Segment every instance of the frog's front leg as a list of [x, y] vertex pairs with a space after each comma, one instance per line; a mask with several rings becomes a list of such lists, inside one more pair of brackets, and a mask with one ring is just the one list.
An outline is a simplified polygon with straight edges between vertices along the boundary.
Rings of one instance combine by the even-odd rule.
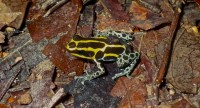
[[120, 58], [117, 60], [117, 64], [121, 66], [124, 64], [129, 64], [126, 68], [121, 70], [122, 72], [115, 74], [115, 76], [111, 78], [113, 79], [113, 80], [117, 78], [125, 75], [129, 78], [130, 78], [130, 74], [132, 71], [132, 70], [135, 66], [136, 65], [140, 55], [139, 52], [133, 52], [135, 53], [131, 53], [127, 55], [128, 54], [122, 54]]
[[97, 71], [93, 72], [88, 72], [86, 69], [85, 72], [86, 74], [82, 76], [75, 77], [75, 79], [81, 80], [81, 82], [83, 85], [85, 81], [94, 79], [100, 76], [105, 73], [104, 67], [101, 65], [101, 63], [95, 60], [93, 61], [95, 62], [98, 69]]

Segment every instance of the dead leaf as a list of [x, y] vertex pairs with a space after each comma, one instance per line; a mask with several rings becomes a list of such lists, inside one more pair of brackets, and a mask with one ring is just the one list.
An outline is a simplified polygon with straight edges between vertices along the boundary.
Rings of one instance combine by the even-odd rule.
[[10, 108], [8, 105], [4, 104], [0, 104], [0, 108]]
[[0, 31], [0, 43], [4, 43], [5, 41], [5, 34], [4, 36], [3, 32]]
[[[149, 84], [154, 83], [154, 79], [156, 74], [158, 71], [160, 65], [162, 61], [161, 59], [163, 54], [164, 47], [169, 39], [170, 38], [166, 35], [168, 31], [169, 27], [168, 26], [166, 27], [161, 28], [158, 30], [151, 30], [149, 31], [142, 37], [141, 36], [135, 37], [134, 44], [139, 45], [140, 43], [141, 47], [140, 49], [141, 51], [141, 61], [139, 65], [139, 69], [145, 77], [144, 79], [146, 80], [145, 82]], [[148, 54], [151, 53], [155, 55], [156, 56], [152, 56]], [[140, 39], [142, 38], [142, 40]]]
[[199, 6], [200, 6], [200, 0], [194, 0]]
[[199, 69], [200, 63], [200, 50], [199, 37], [196, 37], [189, 34], [182, 28], [182, 30], [179, 30], [178, 33], [179, 38], [176, 39], [174, 45], [174, 49], [172, 55], [171, 62], [169, 68], [168, 74], [167, 75], [167, 79], [174, 87], [182, 92], [191, 93], [196, 94], [198, 89], [195, 83], [191, 82], [194, 81], [192, 80], [199, 77], [200, 67]]
[[62, 51], [62, 50], [59, 46], [51, 44], [50, 44], [46, 46], [43, 52], [46, 56], [48, 56], [51, 61], [59, 68], [64, 72], [66, 72], [66, 74], [68, 74], [75, 71], [79, 76], [81, 72], [82, 74], [83, 72], [83, 62], [79, 60], [70, 60], [70, 58], [66, 56], [66, 53]]
[[28, 1], [24, 0], [14, 0], [16, 1], [8, 0], [1, 0], [0, 3], [1, 9], [0, 14], [1, 12], [0, 17], [0, 23], [2, 23], [15, 28], [18, 29], [20, 28], [23, 21], [26, 10], [26, 8], [28, 4], [29, 1], [27, 0]]
[[129, 18], [128, 14], [124, 11], [122, 6], [121, 5], [118, 1], [119, 0], [100, 0], [102, 5], [103, 5], [104, 8], [106, 12], [108, 12], [114, 19], [122, 21], [128, 21], [129, 19]]
[[6, 25], [2, 23], [1, 23], [0, 24], [0, 30]]
[[117, 96], [119, 97], [123, 97], [118, 106], [118, 108], [122, 108], [133, 107], [131, 108], [138, 107], [142, 107], [147, 106], [146, 100], [147, 96], [147, 89], [144, 83], [139, 80], [135, 78], [133, 78], [130, 80], [124, 77], [122, 77], [118, 80], [117, 80], [116, 84], [113, 88], [111, 92], [111, 95], [115, 97]]
[[173, 104], [171, 104], [171, 108], [194, 108], [194, 106], [189, 103], [186, 99], [182, 98], [181, 100]]
[[[6, 13], [8, 14], [12, 12], [11, 11], [4, 3], [3, 4], [1, 0], [0, 4], [0, 8], [1, 6], [0, 11], [0, 17], [1, 15], [0, 20], [1, 28], [7, 24], [8, 24], [16, 18], [15, 16], [13, 20], [12, 17], [10, 19], [7, 14], [7, 18], [6, 15], [5, 17]], [[6, 20], [5, 22], [3, 21]]]
[[147, 30], [157, 27], [157, 26], [162, 24], [165, 23], [169, 23], [170, 21], [168, 19], [160, 17], [160, 15], [153, 13], [147, 9], [139, 5], [137, 2], [133, 1], [132, 2], [129, 12], [130, 10], [130, 14], [132, 14], [131, 18], [130, 16], [131, 24], [142, 29]]
[[129, 12], [132, 13], [135, 20], [146, 20], [147, 19], [148, 11], [149, 13], [148, 9], [145, 8], [141, 6], [136, 2], [132, 2]]
[[4, 24], [8, 25], [12, 22], [19, 16], [23, 13], [20, 12], [15, 12], [17, 13], [4, 13], [0, 14], [0, 22]]
[[169, 2], [170, 1], [164, 0], [165, 1], [161, 2], [161, 6], [160, 6], [162, 10], [162, 15], [161, 13], [162, 17], [169, 19], [171, 22], [173, 19], [172, 15], [173, 16], [174, 15], [174, 11], [173, 8]]
[[22, 95], [21, 95], [18, 100], [17, 100], [19, 104], [26, 105], [31, 103], [32, 102], [32, 98], [30, 94], [31, 93], [26, 93]]
[[122, 21], [116, 20], [107, 16], [108, 15], [98, 15], [97, 18], [97, 23], [98, 21], [97, 26], [97, 30], [104, 31], [110, 30], [119, 31], [130, 32], [128, 33], [132, 32], [132, 30], [133, 26], [130, 24], [126, 22]]
[[[40, 74], [42, 77], [42, 79], [38, 79], [37, 81], [37, 79], [32, 82], [30, 82], [31, 87], [30, 92], [32, 98], [32, 102], [26, 106], [29, 107], [43, 107], [50, 101], [51, 97], [51, 96], [48, 95], [51, 94], [53, 87], [52, 89], [53, 82], [52, 84], [52, 79], [54, 71], [54, 67], [55, 68], [49, 60], [42, 62], [37, 65], [33, 70], [32, 68], [32, 73], [36, 74]], [[37, 100], [39, 99], [40, 101]]]
[[76, 34], [81, 35], [79, 36], [87, 37], [92, 36], [92, 31], [94, 26], [95, 16], [95, 11], [94, 13], [95, 6], [91, 5], [87, 6], [86, 6], [83, 11], [79, 20], [79, 22], [77, 26], [77, 30]]
[[[48, 56], [51, 61], [59, 68], [64, 72], [69, 73], [74, 71], [80, 73], [80, 71], [83, 72], [82, 69], [83, 63], [79, 61], [76, 60], [74, 61], [69, 60], [66, 55], [66, 49], [65, 47], [67, 43], [75, 33], [77, 23], [79, 18], [81, 5], [75, 4], [72, 3], [72, 1], [67, 3], [47, 17], [43, 18], [39, 18], [29, 25], [28, 28], [30, 32], [32, 38], [34, 42], [37, 42], [45, 38], [46, 38], [49, 40], [57, 36], [57, 39], [52, 42], [56, 44], [49, 43], [44, 49], [43, 52], [46, 56]], [[53, 24], [52, 22], [53, 20]], [[79, 0], [77, 2], [79, 1], [80, 2]]]
[[15, 101], [15, 97], [14, 96], [10, 96], [7, 100], [8, 103], [13, 103]]
[[[33, 73], [34, 71], [36, 75], [35, 77], [38, 79], [41, 79], [46, 76], [44, 76], [44, 71], [48, 71], [49, 70], [53, 67], [54, 67], [53, 63], [51, 62], [49, 61], [51, 60], [45, 60], [41, 62], [33, 69], [32, 68]], [[39, 78], [40, 77], [42, 78]]]

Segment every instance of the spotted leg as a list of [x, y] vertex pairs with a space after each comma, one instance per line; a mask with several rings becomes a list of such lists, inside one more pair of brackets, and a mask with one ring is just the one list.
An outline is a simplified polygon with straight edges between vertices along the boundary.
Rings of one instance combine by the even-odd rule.
[[94, 72], [91, 72], [93, 73], [86, 71], [88, 70], [85, 70], [86, 74], [82, 76], [75, 77], [75, 79], [81, 80], [81, 84], [82, 82], [83, 86], [85, 81], [94, 79], [100, 76], [105, 73], [105, 71], [103, 67], [100, 62], [98, 62], [95, 60], [94, 62], [96, 63], [98, 70]]
[[96, 36], [105, 36], [106, 37], [113, 36], [124, 40], [129, 41], [133, 40], [133, 35], [130, 33], [128, 33], [120, 31], [114, 31], [111, 30], [103, 32], [97, 31], [96, 32]]
[[133, 52], [135, 53], [131, 53], [127, 55], [123, 54], [125, 55], [121, 55], [121, 56], [118, 60], [117, 62], [119, 66], [120, 65], [129, 63], [129, 65], [124, 69], [122, 69], [122, 72], [115, 74], [114, 78], [113, 76], [112, 79], [116, 79], [117, 78], [125, 75], [129, 78], [130, 78], [130, 74], [132, 71], [132, 70], [135, 66], [138, 60], [140, 55], [139, 52]]

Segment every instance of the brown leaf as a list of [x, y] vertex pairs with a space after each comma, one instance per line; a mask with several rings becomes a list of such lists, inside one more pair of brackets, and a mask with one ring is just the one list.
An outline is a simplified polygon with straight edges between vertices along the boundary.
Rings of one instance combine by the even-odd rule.
[[193, 0], [199, 5], [200, 5], [200, 0]]
[[133, 24], [133, 25], [145, 30], [147, 30], [157, 27], [157, 26], [162, 24], [164, 23], [168, 23], [169, 21], [170, 20], [160, 17], [160, 15], [158, 15], [154, 13], [153, 13], [147, 9], [139, 5], [137, 2], [133, 1], [131, 5], [130, 10], [129, 10], [132, 15], [131, 18], [131, 24]]
[[196, 84], [200, 84], [200, 76], [197, 77], [193, 79], [192, 78], [192, 83]]
[[0, 22], [4, 24], [7, 24], [8, 25], [12, 22], [19, 16], [23, 13], [19, 12], [16, 12], [14, 13], [1, 13], [0, 16]]
[[13, 103], [15, 101], [15, 97], [14, 96], [10, 96], [7, 100], [8, 103]]
[[129, 12], [133, 14], [132, 18], [133, 16], [135, 20], [146, 20], [147, 19], [148, 11], [149, 13], [148, 9], [145, 8], [141, 6], [136, 2], [132, 2]]
[[83, 62], [78, 60], [70, 60], [69, 56], [68, 58], [65, 52], [63, 52], [63, 51], [59, 46], [51, 44], [48, 44], [45, 48], [43, 52], [56, 66], [64, 72], [68, 73], [76, 71], [75, 72], [80, 75], [80, 73], [84, 72], [83, 71]]
[[189, 103], [186, 99], [182, 98], [181, 100], [171, 105], [171, 108], [194, 108], [194, 106]]
[[18, 98], [18, 103], [22, 105], [26, 105], [31, 103], [32, 102], [32, 98], [30, 94], [31, 93], [26, 93], [22, 95], [21, 95], [19, 99]]
[[135, 78], [133, 78], [130, 80], [124, 77], [122, 77], [118, 80], [117, 80], [116, 84], [113, 88], [111, 92], [111, 95], [115, 97], [116, 96], [123, 97], [118, 106], [119, 108], [134, 107], [132, 108], [137, 107], [143, 107], [147, 105], [146, 102], [147, 94], [147, 90], [145, 84], [139, 80]]
[[28, 0], [14, 0], [16, 1], [8, 0], [2, 0], [0, 4], [1, 5], [5, 6], [0, 9], [4, 9], [2, 10], [1, 10], [0, 19], [1, 19], [0, 22], [2, 21], [8, 25], [9, 26], [16, 27], [14, 28], [18, 29], [20, 28], [23, 21], [26, 10], [26, 8], [29, 2]]
[[168, 74], [167, 75], [167, 79], [174, 87], [182, 92], [191, 93], [197, 93], [197, 87], [195, 83], [194, 85], [194, 80], [199, 77], [200, 67], [199, 69], [200, 64], [200, 60], [199, 56], [200, 52], [200, 46], [198, 37], [193, 36], [184, 31], [183, 27], [182, 29], [179, 30], [178, 33], [179, 38], [176, 39], [174, 45], [174, 49], [172, 55], [171, 62], [169, 68]]
[[20, 12], [16, 13], [11, 11], [12, 10], [1, 1], [0, 4], [1, 9], [0, 12], [0, 22], [1, 26], [3, 26], [10, 23], [14, 20], [15, 20], [17, 16], [21, 14]]
[[0, 23], [0, 30], [7, 24]]
[[98, 21], [97, 26], [97, 30], [103, 31], [106, 30], [104, 31], [108, 30], [121, 31], [128, 32], [132, 32], [132, 27], [129, 23], [122, 21], [116, 20], [112, 18], [107, 17], [109, 16], [103, 15], [98, 15], [97, 17]]
[[[60, 13], [58, 9], [57, 11], [58, 13], [55, 12], [49, 16], [54, 16], [51, 20], [51, 21], [53, 20], [61, 25], [62, 26], [58, 28], [57, 24], [47, 29], [50, 33], [49, 35], [54, 36], [51, 34], [56, 34], [52, 32], [54, 32], [59, 33], [60, 29], [62, 29], [63, 33], [66, 29], [68, 33], [67, 35], [64, 35], [54, 44], [49, 43], [44, 49], [43, 52], [46, 56], [48, 56], [51, 61], [59, 68], [64, 72], [68, 73], [76, 71], [74, 72], [77, 72], [79, 74], [83, 72], [83, 63], [79, 61], [75, 60], [70, 60], [66, 55], [66, 49], [65, 47], [68, 41], [72, 38], [75, 33], [76, 27], [79, 17], [80, 13], [80, 9], [81, 5], [77, 5], [80, 3], [74, 4], [72, 2], [68, 2], [67, 4], [62, 7], [61, 8]], [[55, 16], [59, 17], [62, 19], [54, 20], [57, 18]], [[40, 37], [40, 33], [39, 35], [35, 30], [36, 35]], [[42, 35], [45, 36], [47, 36], [47, 34]], [[57, 28], [56, 31], [55, 31], [55, 27]], [[81, 2], [79, 0], [77, 1]], [[60, 21], [61, 20], [63, 21]], [[62, 24], [63, 23], [65, 24]]]
[[129, 19], [129, 18], [128, 14], [124, 11], [122, 6], [121, 5], [118, 0], [101, 0], [101, 4], [103, 5], [105, 10], [106, 10], [106, 12], [110, 13], [113, 18], [119, 20], [124, 21], [128, 21]]
[[95, 7], [92, 5], [88, 5], [90, 6], [86, 6], [82, 12], [81, 16], [79, 20], [79, 22], [77, 26], [77, 30], [76, 34], [81, 35], [79, 36], [87, 37], [92, 35], [92, 32], [94, 25], [95, 12], [94, 11]]
[[64, 6], [60, 8], [56, 11], [47, 17], [41, 17], [35, 20], [30, 24], [28, 26], [29, 31], [34, 42], [37, 42], [46, 37], [48, 39], [50, 39], [54, 37], [60, 33], [64, 33], [68, 31], [69, 30], [70, 32], [70, 26], [72, 23], [71, 21], [73, 17], [72, 16], [76, 15], [76, 9], [73, 10], [75, 11], [71, 11], [72, 8], [76, 8], [76, 6], [71, 6], [71, 8], [68, 7], [72, 4], [68, 3], [64, 5]]
[[[166, 35], [168, 31], [168, 27], [165, 27], [158, 30], [151, 30], [147, 32], [145, 36], [141, 37], [142, 36], [135, 37], [134, 44], [136, 44], [136, 43], [141, 45], [140, 52], [141, 50], [141, 61], [139, 65], [141, 67], [138, 69], [142, 71], [143, 68], [144, 72], [141, 74], [144, 74], [146, 82], [145, 80], [145, 82], [149, 84], [154, 82], [155, 77], [157, 72], [158, 72], [159, 66], [160, 65], [162, 61], [161, 59], [163, 54], [164, 46], [166, 45], [166, 41], [170, 40], [169, 39], [167, 35]], [[141, 39], [142, 37], [142, 41]]]
[[169, 2], [170, 1], [164, 0], [165, 1], [161, 2], [162, 16], [165, 18], [169, 19], [171, 22], [173, 18], [172, 16], [174, 16], [174, 12], [173, 8]]
[[3, 32], [0, 31], [0, 43], [4, 43], [5, 41], [5, 34], [4, 36]]
[[[41, 6], [43, 2], [44, 4], [44, 2], [37, 0], [32, 0], [32, 2], [31, 2], [29, 10], [28, 10], [26, 19], [32, 21], [37, 19], [44, 15], [45, 11], [41, 9]], [[38, 6], [37, 4], [41, 4], [41, 5]]]
[[[144, 74], [145, 78], [144, 78], [146, 83], [149, 84], [153, 83], [154, 82], [154, 78], [157, 71], [158, 71], [158, 67], [154, 64], [152, 63], [150, 59], [145, 56], [142, 56], [141, 59], [141, 65], [144, 65], [145, 71], [141, 74]], [[140, 69], [141, 71], [141, 68]]]
[[4, 104], [0, 104], [0, 108], [10, 108], [8, 105]]

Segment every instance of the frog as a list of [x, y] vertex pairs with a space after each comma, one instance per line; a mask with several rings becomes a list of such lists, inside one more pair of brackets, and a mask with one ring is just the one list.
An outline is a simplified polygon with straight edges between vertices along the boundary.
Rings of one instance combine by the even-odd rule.
[[126, 76], [129, 78], [131, 77], [130, 74], [137, 63], [140, 57], [140, 53], [136, 51], [133, 52], [130, 47], [130, 45], [128, 41], [132, 41], [133, 40], [133, 36], [129, 33], [125, 33], [120, 31], [108, 31], [104, 32], [96, 31], [96, 36], [92, 37], [83, 37], [79, 35], [74, 35], [74, 37], [67, 43], [66, 48], [68, 52], [69, 53], [73, 56], [80, 58], [89, 60], [95, 63], [97, 68], [95, 69], [97, 70], [93, 69], [92, 68], [93, 72], [88, 72], [88, 70], [84, 70], [85, 74], [83, 76], [79, 76], [74, 79], [81, 79], [81, 83], [84, 84], [85, 81], [89, 81], [91, 80], [99, 77], [105, 73], [105, 70], [102, 64], [108, 62], [116, 62], [117, 66], [120, 70], [120, 72], [115, 74], [112, 78], [114, 80], [122, 76]]

